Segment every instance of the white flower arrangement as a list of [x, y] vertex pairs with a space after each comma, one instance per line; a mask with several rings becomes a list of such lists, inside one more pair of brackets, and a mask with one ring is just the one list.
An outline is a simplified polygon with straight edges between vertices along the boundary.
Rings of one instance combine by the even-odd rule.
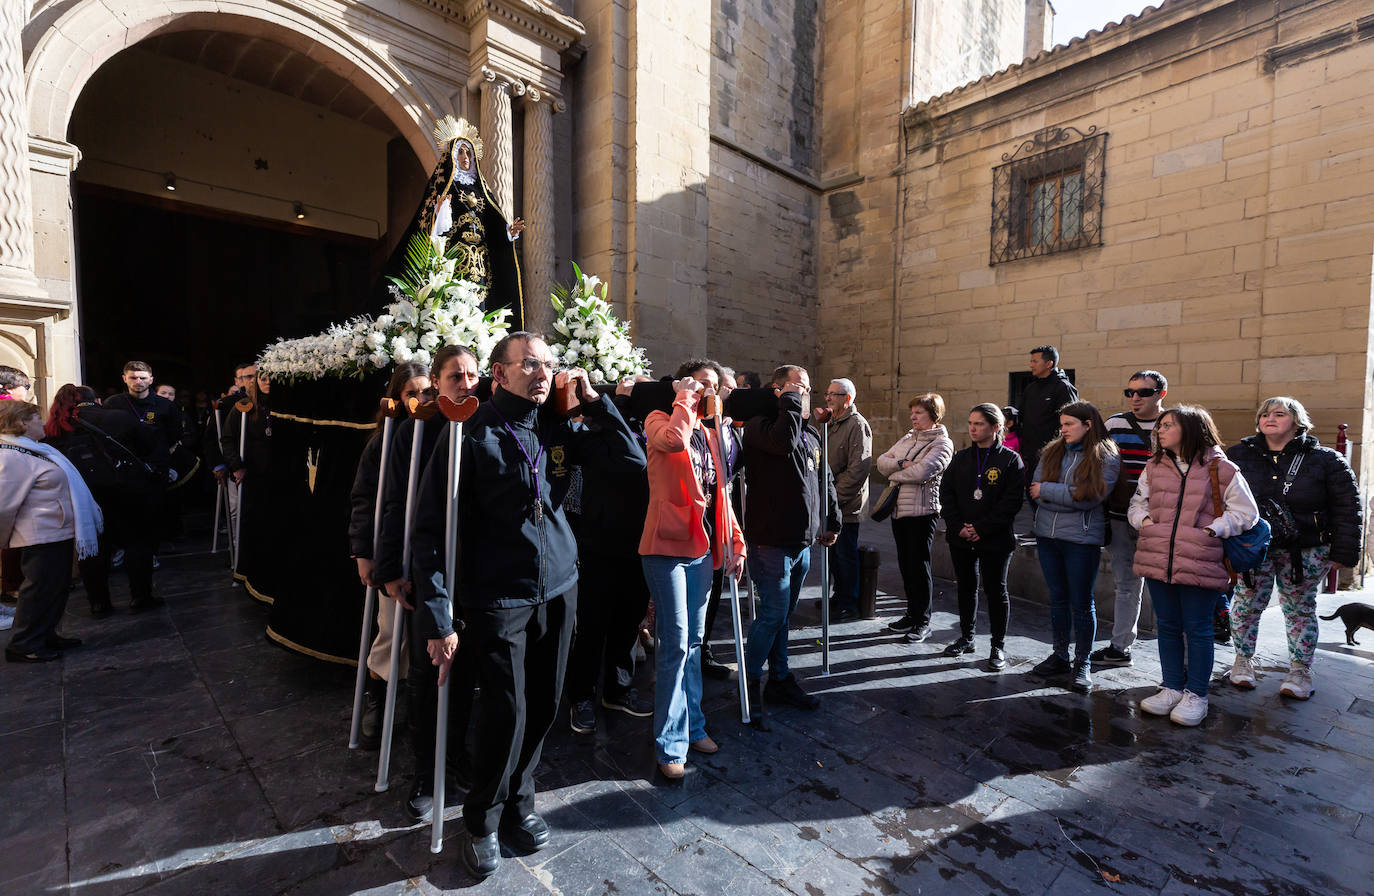
[[613, 383], [626, 376], [649, 373], [650, 367], [644, 351], [631, 343], [629, 324], [618, 319], [605, 298], [608, 286], [595, 276], [587, 276], [574, 264], [576, 279], [571, 287], [557, 286], [551, 300], [558, 315], [552, 325], [558, 339], [549, 345], [556, 362], [563, 367], [582, 367], [593, 382]]
[[445, 344], [466, 345], [477, 354], [480, 368], [487, 369], [492, 348], [509, 332], [509, 308], [486, 312], [481, 309], [486, 290], [470, 281], [454, 279], [456, 260], [445, 248], [442, 238], [417, 235], [407, 248], [405, 274], [393, 279], [390, 291], [394, 301], [386, 306], [386, 312], [375, 317], [364, 315], [330, 327], [325, 333], [297, 339], [280, 339], [264, 351], [257, 362], [260, 369], [279, 382], [335, 376], [363, 376], [370, 371], [409, 361], [430, 365], [434, 350]]

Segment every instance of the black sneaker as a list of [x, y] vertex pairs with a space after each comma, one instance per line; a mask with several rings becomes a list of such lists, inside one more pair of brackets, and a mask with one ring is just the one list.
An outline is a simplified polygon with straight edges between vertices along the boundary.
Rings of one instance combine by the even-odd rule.
[[1055, 653], [1050, 656], [1032, 668], [1032, 674], [1042, 677], [1053, 677], [1067, 674], [1074, 670], [1070, 661]]
[[836, 607], [832, 606], [830, 613], [830, 622], [846, 622], [856, 620], [860, 618], [857, 609], [846, 607]]
[[570, 710], [570, 726], [572, 731], [577, 734], [590, 734], [595, 732], [596, 726], [596, 718], [593, 700], [582, 700], [574, 704]]
[[57, 650], [45, 647], [26, 651], [7, 647], [5, 651], [6, 661], [14, 663], [38, 663], [58, 660], [61, 655]]
[[1079, 660], [1074, 663], [1072, 689], [1081, 693], [1091, 693], [1092, 689], [1092, 681], [1090, 669], [1090, 662], [1086, 660]]
[[1216, 644], [1227, 645], [1231, 644], [1232, 630], [1231, 619], [1229, 609], [1222, 607], [1214, 616], [1214, 640]]
[[370, 750], [379, 748], [383, 723], [385, 692], [385, 681], [369, 678], [364, 692], [363, 711], [359, 726], [359, 748]]
[[943, 652], [943, 656], [952, 657], [974, 652], [974, 643], [972, 638], [962, 636], [954, 642], [948, 645]]
[[1129, 667], [1134, 663], [1129, 649], [1121, 650], [1110, 644], [1091, 653], [1089, 658], [1093, 665], [1120, 667]]
[[903, 639], [905, 643], [919, 643], [924, 641], [931, 636], [931, 629], [928, 624], [917, 627], [912, 630], [907, 632]]
[[804, 710], [816, 710], [820, 704], [820, 699], [806, 692], [799, 684], [795, 675], [790, 675], [786, 678], [781, 680], [770, 679], [763, 691], [764, 698], [770, 702], [788, 704]]
[[904, 615], [898, 620], [889, 624], [886, 629], [893, 632], [905, 634], [916, 628], [916, 623], [914, 619], [908, 615]]
[[622, 712], [635, 717], [644, 718], [653, 717], [654, 709], [652, 703], [641, 700], [638, 696], [636, 689], [631, 688], [620, 694], [602, 696], [601, 705], [605, 708]]
[[433, 810], [433, 785], [429, 775], [416, 776], [406, 801], [405, 810], [408, 818], [415, 822], [422, 822], [429, 821]]
[[1006, 667], [1006, 660], [1003, 648], [994, 646], [991, 649], [987, 665], [989, 671], [1000, 671]]
[[717, 660], [709, 650], [702, 650], [701, 659], [703, 676], [719, 680], [728, 680], [734, 671], [733, 667]]

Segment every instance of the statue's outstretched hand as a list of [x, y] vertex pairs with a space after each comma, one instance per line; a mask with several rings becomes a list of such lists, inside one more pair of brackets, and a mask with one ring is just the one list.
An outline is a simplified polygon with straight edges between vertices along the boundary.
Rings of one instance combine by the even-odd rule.
[[515, 218], [508, 227], [508, 236], [512, 239], [520, 235], [526, 229], [526, 222], [521, 218]]

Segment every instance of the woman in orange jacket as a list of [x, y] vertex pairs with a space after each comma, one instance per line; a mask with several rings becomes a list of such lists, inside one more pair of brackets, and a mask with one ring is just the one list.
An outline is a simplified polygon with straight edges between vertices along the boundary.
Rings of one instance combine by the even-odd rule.
[[702, 693], [700, 655], [713, 568], [737, 576], [744, 566], [744, 537], [731, 508], [724, 477], [718, 475], [721, 442], [714, 426], [719, 418], [703, 419], [704, 399], [718, 390], [722, 371], [715, 361], [693, 359], [679, 369], [672, 412], [654, 411], [645, 419], [650, 500], [639, 551], [654, 605], [657, 643], [654, 728], [659, 769], [667, 779], [683, 778], [688, 750], [710, 754], [719, 748], [707, 733], [700, 702]]

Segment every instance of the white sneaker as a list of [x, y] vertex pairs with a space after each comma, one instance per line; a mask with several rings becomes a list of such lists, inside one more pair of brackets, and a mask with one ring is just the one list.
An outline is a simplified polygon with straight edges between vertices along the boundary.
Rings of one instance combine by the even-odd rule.
[[1171, 712], [1184, 699], [1184, 692], [1169, 688], [1162, 688], [1158, 693], [1141, 701], [1140, 706], [1141, 710], [1152, 715], [1161, 716], [1168, 716]]
[[1295, 663], [1290, 668], [1289, 672], [1279, 690], [1280, 695], [1302, 700], [1309, 699], [1315, 690], [1311, 674], [1310, 667]]
[[0, 631], [12, 629], [16, 613], [15, 608], [7, 606], [0, 606]]
[[1256, 679], [1252, 659], [1238, 652], [1230, 673], [1230, 681], [1233, 686], [1249, 690], [1256, 688]]
[[1174, 708], [1170, 714], [1170, 718], [1174, 723], [1184, 726], [1196, 726], [1206, 717], [1208, 710], [1208, 699], [1184, 690], [1181, 700]]

